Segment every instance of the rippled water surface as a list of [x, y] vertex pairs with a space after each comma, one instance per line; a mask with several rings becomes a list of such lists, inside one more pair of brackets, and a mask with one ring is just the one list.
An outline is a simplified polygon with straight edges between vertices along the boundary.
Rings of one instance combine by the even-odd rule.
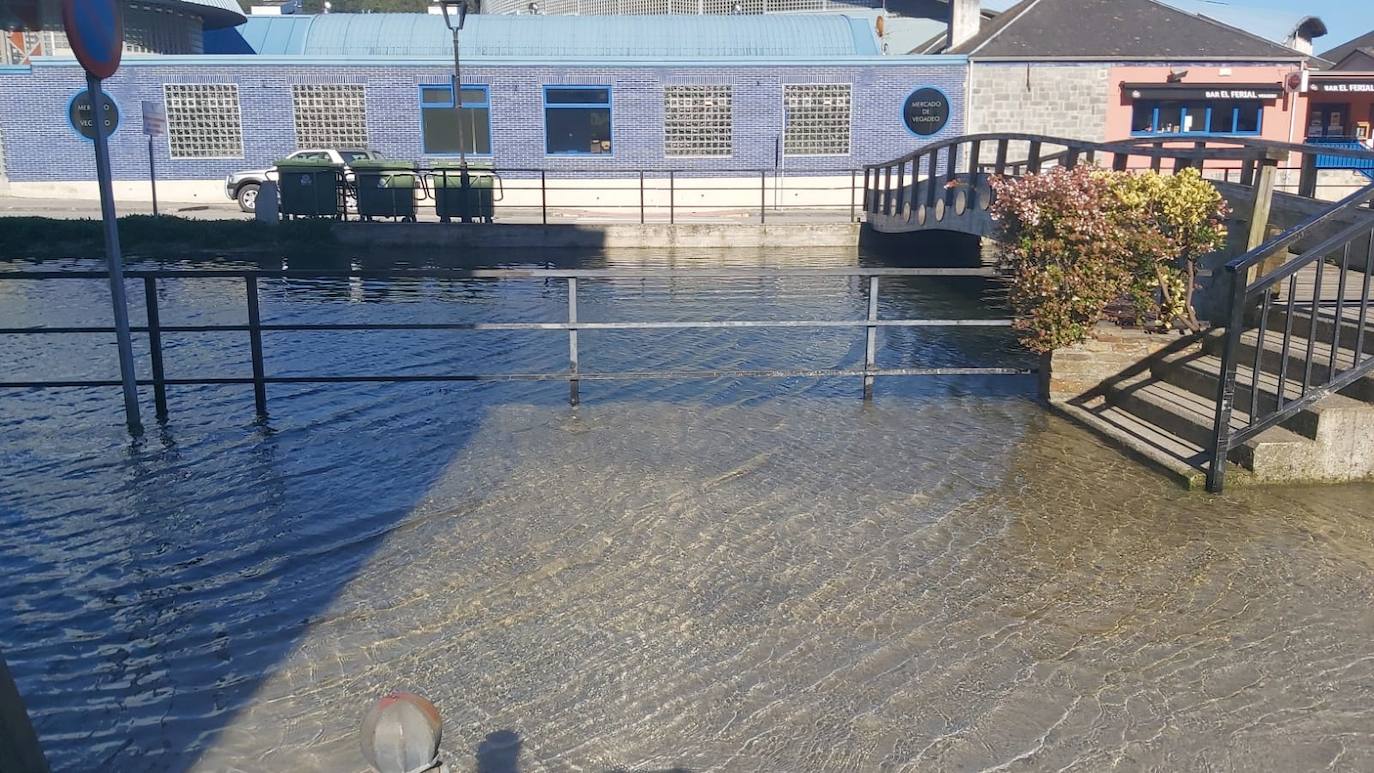
[[[399, 687], [430, 695], [446, 717], [445, 756], [460, 771], [1374, 770], [1374, 487], [1234, 491], [1223, 498], [1184, 493], [1038, 407], [1030, 379], [879, 380], [877, 401], [865, 406], [853, 381], [587, 383], [574, 410], [562, 384], [272, 386], [268, 421], [256, 422], [246, 387], [173, 387], [171, 421], [132, 444], [121, 426], [117, 389], [0, 394], [0, 642], [58, 771], [362, 771], [354, 730], [371, 699]], [[565, 314], [562, 283], [264, 280], [266, 322], [551, 320]], [[566, 366], [566, 339], [558, 333], [268, 333], [267, 366], [273, 374], [554, 370]], [[584, 320], [861, 316], [864, 288], [849, 279], [651, 280], [588, 282], [580, 302]], [[583, 369], [855, 365], [863, 356], [856, 332], [833, 330], [583, 332]], [[883, 330], [880, 365], [1027, 365], [1004, 331]], [[107, 324], [108, 300], [97, 282], [0, 284], [0, 324]], [[97, 338], [0, 339], [7, 379], [113, 377], [113, 345]], [[893, 281], [882, 311], [887, 317], [998, 316], [996, 287], [967, 282]], [[223, 279], [167, 282], [161, 297], [164, 324], [242, 323], [242, 288]], [[242, 334], [172, 334], [167, 341], [168, 374], [243, 375], [249, 366]], [[782, 256], [628, 253], [561, 260], [589, 267], [781, 263]], [[877, 258], [821, 252], [787, 256], [793, 265], [840, 266]], [[492, 264], [545, 265], [507, 255]]]

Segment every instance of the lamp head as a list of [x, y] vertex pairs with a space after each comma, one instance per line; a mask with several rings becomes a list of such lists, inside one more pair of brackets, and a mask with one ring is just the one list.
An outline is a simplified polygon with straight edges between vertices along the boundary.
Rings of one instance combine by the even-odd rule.
[[446, 24], [450, 30], [459, 30], [463, 28], [468, 10], [468, 0], [438, 0]]

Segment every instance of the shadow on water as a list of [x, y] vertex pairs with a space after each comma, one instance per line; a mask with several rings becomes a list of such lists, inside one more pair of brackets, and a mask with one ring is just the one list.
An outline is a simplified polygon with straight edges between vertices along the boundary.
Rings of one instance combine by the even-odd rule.
[[[273, 420], [251, 422], [243, 390], [190, 387], [175, 390], [172, 422], [132, 444], [109, 419], [119, 414], [115, 394], [74, 393], [60, 405], [42, 392], [7, 397], [0, 425], [8, 474], [0, 484], [0, 637], [54, 769], [182, 771], [194, 768], [241, 714], [254, 711], [254, 695], [308, 633], [349, 612], [330, 608], [386, 539], [406, 524], [481, 427], [486, 409], [502, 403], [558, 404], [561, 386], [387, 387], [385, 400], [367, 388], [308, 387], [273, 390]], [[696, 384], [604, 386], [590, 398], [611, 401], [630, 396], [685, 402], [729, 402], [770, 393]], [[475, 749], [479, 772], [518, 771], [522, 740], [513, 730], [489, 734]], [[484, 260], [483, 265], [608, 267], [606, 255], [561, 253], [537, 260], [515, 253]], [[292, 269], [398, 265], [380, 258], [316, 256], [291, 256]], [[895, 292], [892, 312], [918, 316], [938, 293]], [[853, 400], [853, 395], [801, 381], [779, 382], [778, 391]], [[902, 351], [933, 351], [915, 331], [899, 331], [892, 345]], [[349, 301], [349, 286], [311, 287], [319, 300]], [[674, 266], [710, 265], [711, 255], [677, 257]], [[397, 685], [372, 685], [377, 694], [358, 693], [359, 708]], [[470, 265], [471, 261], [425, 258], [424, 265]], [[386, 287], [368, 287], [370, 302], [387, 298]], [[186, 368], [186, 343], [168, 354]], [[718, 348], [722, 356], [740, 356], [728, 342]], [[259, 261], [265, 267], [280, 267], [280, 257]], [[839, 350], [857, 355], [858, 342]], [[616, 266], [640, 259], [619, 257]]]
[[519, 773], [519, 760], [521, 749], [521, 739], [519, 734], [510, 730], [501, 730], [489, 734], [476, 747], [476, 773]]

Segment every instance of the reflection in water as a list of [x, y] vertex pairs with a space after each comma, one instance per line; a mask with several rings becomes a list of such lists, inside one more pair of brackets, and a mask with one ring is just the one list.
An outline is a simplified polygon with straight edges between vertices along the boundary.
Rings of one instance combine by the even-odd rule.
[[[376, 696], [402, 688], [430, 696], [446, 717], [445, 758], [465, 770], [975, 770], [979, 769], [1358, 770], [1374, 768], [1367, 709], [1374, 696], [1374, 524], [1368, 513], [1373, 487], [1244, 491], [1216, 498], [1183, 493], [1041, 411], [1026, 380], [889, 380], [871, 406], [857, 401], [858, 384], [807, 381], [584, 385], [584, 406], [571, 411], [558, 384], [274, 388], [268, 425], [254, 424], [246, 389], [175, 388], [170, 425], [132, 444], [119, 426], [118, 390], [4, 395], [0, 411], [0, 638], [55, 768], [85, 770], [360, 770], [356, 720]], [[557, 318], [561, 286], [294, 281], [263, 283], [269, 319]], [[562, 367], [561, 339], [513, 336], [283, 337], [267, 342], [272, 371]], [[857, 315], [864, 306], [859, 285], [659, 283], [596, 283], [587, 318]], [[853, 335], [738, 336], [671, 332], [590, 342], [597, 368], [682, 365], [684, 353], [716, 365], [792, 357], [839, 364], [862, 355]], [[933, 331], [883, 338], [883, 362], [1016, 359], [1008, 339]], [[995, 314], [990, 286], [950, 293], [916, 283], [895, 289], [885, 315]], [[241, 288], [184, 281], [164, 288], [164, 319], [241, 320]], [[30, 286], [24, 304], [0, 304], [0, 318], [99, 319], [99, 286], [58, 295]], [[169, 341], [169, 368], [230, 372], [247, 366], [237, 337], [186, 336]], [[57, 364], [83, 377], [110, 369], [112, 345], [76, 340], [58, 345]], [[0, 339], [0, 362], [52, 369], [52, 354]]]

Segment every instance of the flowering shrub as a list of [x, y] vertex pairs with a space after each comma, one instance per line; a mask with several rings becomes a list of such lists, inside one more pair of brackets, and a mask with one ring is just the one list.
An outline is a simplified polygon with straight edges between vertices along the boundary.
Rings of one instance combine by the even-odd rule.
[[1128, 298], [1134, 306], [1138, 321], [1195, 328], [1199, 325], [1191, 304], [1198, 258], [1220, 247], [1226, 237], [1223, 222], [1228, 210], [1217, 191], [1193, 169], [1168, 177], [1153, 172], [1134, 174], [1083, 166], [1016, 178], [994, 178], [991, 183], [996, 195], [991, 210], [1005, 244], [1004, 265], [1011, 277], [1010, 300], [1023, 345], [1041, 353], [1083, 341], [1111, 304]]

